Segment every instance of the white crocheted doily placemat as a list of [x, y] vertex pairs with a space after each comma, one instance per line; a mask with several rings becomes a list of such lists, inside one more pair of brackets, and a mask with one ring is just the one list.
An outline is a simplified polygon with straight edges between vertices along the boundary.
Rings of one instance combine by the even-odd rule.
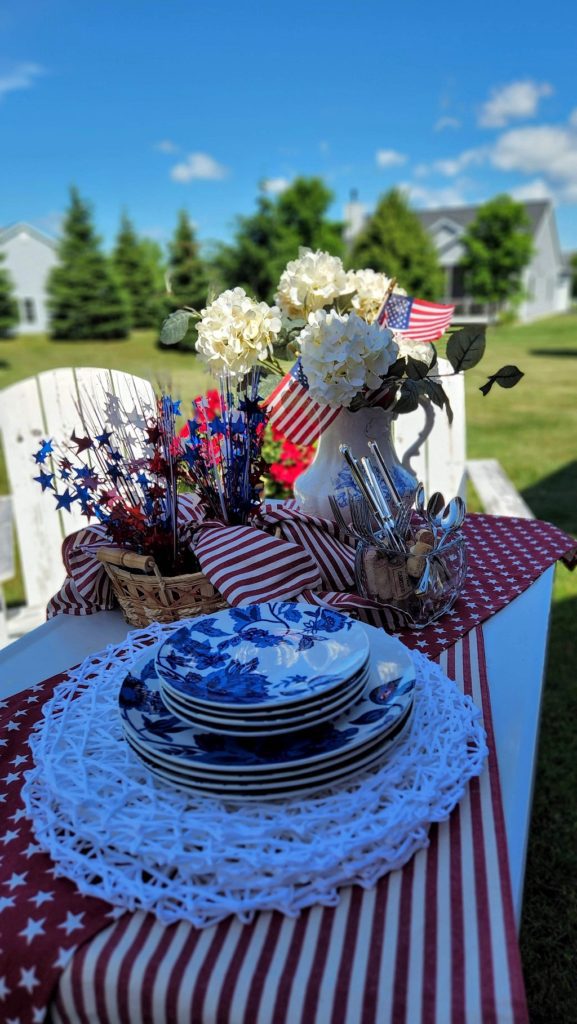
[[27, 774], [23, 795], [39, 843], [51, 854], [59, 873], [75, 881], [81, 892], [129, 909], [152, 911], [165, 923], [185, 919], [202, 928], [233, 914], [249, 922], [258, 909], [277, 910], [293, 916], [310, 904], [337, 905], [339, 886], [356, 883], [369, 888], [387, 871], [401, 867], [418, 849], [426, 845], [429, 823], [445, 819], [461, 798], [470, 778], [481, 773], [487, 752], [479, 710], [438, 667], [420, 654], [413, 653], [417, 674], [415, 705], [410, 726], [384, 766], [316, 794], [277, 802], [235, 805], [177, 790], [154, 778], [124, 742], [117, 703], [119, 688], [128, 667], [145, 647], [167, 635], [178, 623], [133, 631], [123, 644], [87, 658], [55, 691], [30, 742], [36, 767]]

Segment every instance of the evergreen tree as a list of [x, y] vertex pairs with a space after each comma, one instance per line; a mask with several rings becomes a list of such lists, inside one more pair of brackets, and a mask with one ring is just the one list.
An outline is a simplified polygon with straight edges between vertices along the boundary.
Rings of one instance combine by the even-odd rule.
[[158, 267], [154, 265], [151, 247], [138, 237], [128, 216], [123, 214], [112, 258], [118, 279], [129, 301], [131, 326], [137, 328], [158, 327], [162, 320], [164, 309], [164, 302], [162, 296], [162, 285], [159, 290], [159, 278]]
[[444, 278], [433, 243], [414, 212], [410, 208], [402, 192], [393, 188], [381, 198], [373, 215], [354, 243], [350, 256], [351, 266], [355, 268], [371, 268], [388, 276], [397, 278], [399, 284], [411, 295], [433, 300], [442, 298]]
[[180, 210], [174, 235], [169, 245], [168, 276], [170, 291], [168, 305], [169, 311], [187, 306], [199, 310], [206, 305], [208, 288], [208, 278], [205, 263], [201, 257], [193, 226], [186, 211]]
[[573, 299], [577, 300], [577, 251], [571, 254], [569, 259], [569, 263], [571, 274], [571, 295]]
[[480, 207], [475, 218], [462, 238], [464, 253], [462, 264], [464, 268], [467, 291], [477, 300], [492, 303], [499, 309], [508, 301], [518, 300], [522, 293], [522, 272], [530, 259], [532, 251], [532, 242], [529, 232], [530, 223], [523, 205], [505, 194], [497, 196]]
[[130, 324], [128, 302], [115, 277], [113, 269], [100, 249], [100, 242], [94, 230], [90, 207], [80, 196], [76, 188], [71, 188], [70, 205], [65, 218], [62, 237], [58, 247], [59, 264], [52, 270], [47, 283], [48, 303], [52, 338], [63, 340], [110, 339], [127, 337]]
[[333, 198], [332, 194], [320, 178], [298, 178], [274, 200], [262, 193], [257, 200], [257, 212], [251, 216], [238, 218], [234, 243], [218, 247], [214, 261], [215, 270], [221, 277], [223, 287], [240, 286], [259, 299], [272, 301], [280, 276], [289, 260], [296, 258], [300, 246], [328, 251], [335, 255], [343, 253], [342, 224], [327, 220], [327, 210]]
[[15, 298], [13, 292], [12, 282], [8, 273], [1, 265], [5, 258], [3, 253], [0, 253], [0, 337], [4, 337], [10, 334], [12, 330], [19, 322], [19, 315], [18, 306]]

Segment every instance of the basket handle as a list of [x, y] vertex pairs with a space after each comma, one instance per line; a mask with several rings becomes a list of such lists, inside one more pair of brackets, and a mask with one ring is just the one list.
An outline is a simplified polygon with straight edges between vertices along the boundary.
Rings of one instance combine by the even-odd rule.
[[114, 565], [128, 569], [134, 569], [149, 573], [154, 572], [157, 577], [161, 576], [154, 558], [149, 555], [145, 555], [122, 549], [103, 546], [98, 549], [97, 554], [97, 558], [101, 563]]

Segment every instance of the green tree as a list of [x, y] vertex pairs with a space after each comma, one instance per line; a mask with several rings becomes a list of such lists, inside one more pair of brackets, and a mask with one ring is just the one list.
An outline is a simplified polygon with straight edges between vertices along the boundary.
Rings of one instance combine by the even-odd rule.
[[414, 212], [409, 207], [407, 200], [400, 190], [394, 188], [381, 197], [373, 215], [355, 241], [348, 260], [353, 268], [370, 268], [397, 279], [399, 284], [410, 294], [427, 299], [439, 299], [443, 297], [444, 277], [433, 243]]
[[154, 264], [152, 247], [138, 237], [128, 216], [123, 214], [112, 258], [118, 279], [129, 301], [131, 326], [137, 328], [158, 327], [162, 320], [164, 309], [164, 300], [159, 279], [158, 267]]
[[90, 206], [80, 197], [77, 189], [73, 187], [70, 194], [70, 205], [65, 218], [62, 237], [58, 247], [59, 265], [52, 270], [47, 283], [48, 303], [50, 315], [50, 330], [53, 338], [64, 340], [109, 339], [126, 337], [129, 331], [130, 323], [128, 301], [116, 279], [112, 266], [100, 250], [100, 241], [94, 230]]
[[170, 289], [168, 301], [168, 312], [186, 306], [199, 310], [206, 305], [208, 286], [208, 278], [206, 265], [201, 257], [194, 229], [186, 211], [180, 210], [176, 228], [169, 246], [169, 256], [167, 272]]
[[1, 265], [5, 259], [4, 254], [0, 253], [0, 338], [9, 335], [13, 328], [17, 326], [19, 319], [18, 305], [14, 296], [12, 282], [8, 272]]
[[532, 242], [529, 232], [530, 224], [524, 206], [507, 195], [499, 195], [480, 207], [475, 218], [462, 238], [464, 253], [462, 264], [465, 271], [466, 290], [477, 300], [494, 304], [497, 308], [501, 308], [508, 302], [514, 302], [522, 296], [522, 273], [531, 258]]
[[241, 286], [260, 300], [272, 301], [281, 274], [288, 261], [296, 257], [300, 246], [328, 251], [335, 255], [343, 254], [342, 224], [327, 219], [327, 212], [334, 195], [319, 178], [298, 178], [275, 199], [262, 191], [257, 200], [257, 210], [253, 215], [237, 218], [237, 226], [233, 243], [217, 247], [213, 265], [223, 287]]

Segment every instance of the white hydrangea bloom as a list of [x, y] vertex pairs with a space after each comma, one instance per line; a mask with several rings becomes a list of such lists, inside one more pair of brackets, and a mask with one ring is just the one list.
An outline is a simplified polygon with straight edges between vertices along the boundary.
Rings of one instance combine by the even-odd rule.
[[409, 356], [430, 366], [434, 359], [435, 355], [435, 349], [433, 345], [429, 343], [416, 341], [407, 337], [403, 332], [397, 331], [393, 331], [393, 336], [398, 348], [398, 354], [399, 358]]
[[315, 251], [300, 247], [298, 259], [288, 263], [280, 279], [275, 300], [287, 317], [306, 317], [309, 313], [319, 310], [347, 291], [347, 275], [340, 259], [322, 251]]
[[355, 313], [339, 314], [335, 311], [320, 310], [309, 315], [308, 322], [299, 335], [299, 344], [303, 369], [308, 380], [311, 397], [331, 406], [348, 407], [355, 396], [365, 388], [376, 389], [397, 357], [397, 346], [390, 330], [381, 328], [378, 324], [369, 324]]
[[259, 362], [272, 354], [273, 343], [281, 329], [280, 311], [276, 306], [270, 307], [265, 302], [256, 302], [248, 296], [242, 288], [238, 287], [224, 292], [203, 311], [197, 326], [198, 335], [195, 347], [215, 374], [228, 373], [235, 377], [241, 377]]
[[[386, 275], [368, 268], [349, 272], [347, 276], [347, 283], [346, 292], [355, 292], [351, 301], [353, 310], [370, 323], [374, 322], [382, 306], [384, 298], [391, 281]], [[405, 290], [395, 285], [394, 294], [406, 294]]]

